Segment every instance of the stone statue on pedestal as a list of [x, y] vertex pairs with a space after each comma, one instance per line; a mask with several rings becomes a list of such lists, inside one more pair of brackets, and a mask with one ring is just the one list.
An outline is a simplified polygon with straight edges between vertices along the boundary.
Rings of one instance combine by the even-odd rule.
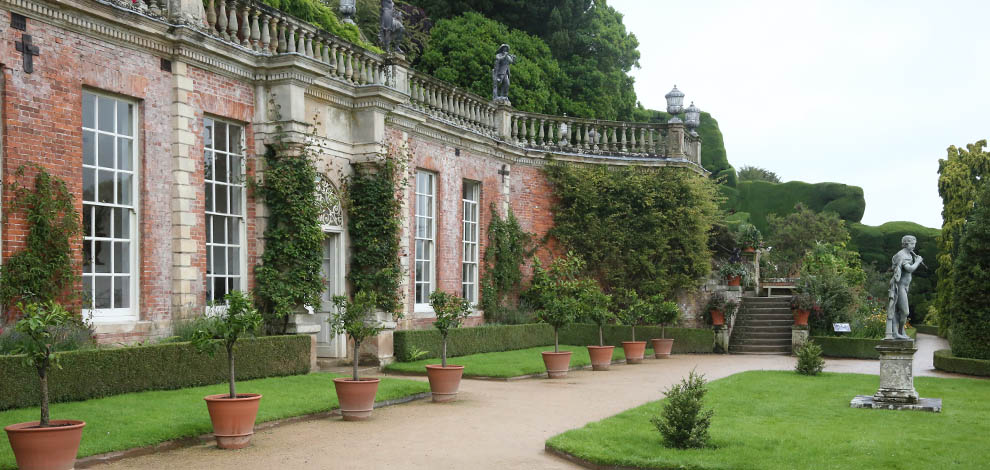
[[383, 50], [387, 53], [392, 52], [394, 42], [394, 48], [397, 53], [402, 54], [403, 52], [399, 44], [403, 39], [405, 32], [405, 28], [401, 21], [401, 11], [394, 8], [394, 0], [381, 0], [381, 7], [379, 40]]
[[493, 100], [497, 102], [508, 103], [508, 94], [510, 82], [510, 65], [515, 63], [516, 57], [509, 53], [509, 45], [503, 43], [498, 49], [495, 58], [494, 67], [492, 71], [493, 81]]
[[890, 281], [885, 340], [910, 340], [905, 331], [909, 313], [908, 294], [913, 272], [922, 264], [922, 258], [914, 253], [917, 240], [913, 235], [905, 235], [902, 239], [902, 249], [892, 257], [892, 268], [893, 274]]

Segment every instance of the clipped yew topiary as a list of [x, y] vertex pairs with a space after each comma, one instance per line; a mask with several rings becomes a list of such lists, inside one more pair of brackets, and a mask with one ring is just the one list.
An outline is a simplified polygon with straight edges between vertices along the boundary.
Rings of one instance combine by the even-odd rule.
[[822, 348], [812, 341], [809, 341], [796, 351], [798, 359], [795, 369], [796, 372], [803, 375], [817, 375], [824, 369], [824, 361], [822, 358]]
[[708, 431], [714, 411], [710, 410], [702, 410], [704, 396], [707, 392], [705, 377], [692, 370], [687, 378], [683, 378], [680, 383], [672, 385], [665, 391], [666, 397], [661, 415], [651, 419], [651, 421], [663, 437], [665, 446], [679, 449], [702, 448], [707, 446], [710, 438]]
[[953, 317], [949, 338], [953, 356], [963, 358], [990, 359], [990, 298], [987, 294], [987, 287], [990, 283], [990, 186], [984, 183], [975, 204], [973, 211], [967, 221], [960, 241], [958, 254], [955, 258], [952, 273], [953, 290], [950, 304]]

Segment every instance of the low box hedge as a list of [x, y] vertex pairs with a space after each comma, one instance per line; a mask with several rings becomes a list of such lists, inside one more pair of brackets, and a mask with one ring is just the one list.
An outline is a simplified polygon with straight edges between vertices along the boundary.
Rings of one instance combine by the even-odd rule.
[[[550, 345], [554, 343], [553, 330], [548, 324], [526, 324], [522, 325], [489, 325], [451, 330], [448, 339], [448, 357], [522, 349]], [[400, 362], [439, 357], [441, 345], [439, 333], [434, 329], [396, 331], [393, 336], [395, 358]], [[665, 336], [675, 339], [672, 353], [712, 353], [715, 333], [709, 329], [668, 328]], [[581, 346], [598, 344], [598, 326], [587, 324], [573, 324], [561, 329], [559, 340], [561, 344]], [[621, 346], [621, 341], [631, 339], [631, 329], [627, 326], [607, 326], [604, 332], [606, 344]], [[660, 327], [637, 327], [637, 339], [644, 340], [660, 337]]]
[[939, 329], [937, 325], [916, 324], [912, 326], [917, 330], [918, 333], [933, 335], [937, 336]]
[[[841, 358], [874, 359], [879, 359], [879, 353], [875, 348], [882, 343], [882, 339], [846, 337], [819, 336], [814, 336], [809, 338], [821, 347], [823, 356]], [[906, 330], [910, 337], [916, 338], [916, 329], [910, 328]]]
[[953, 356], [950, 349], [935, 350], [934, 357], [934, 367], [939, 370], [963, 374], [978, 376], [990, 377], [990, 360], [986, 360], [957, 357]]
[[[228, 380], [226, 353], [221, 351], [213, 357], [198, 353], [189, 342], [143, 346], [91, 349], [59, 353], [61, 368], [49, 370], [49, 393], [52, 402], [74, 401], [148, 390], [164, 390], [222, 383]], [[266, 377], [304, 374], [309, 372], [311, 342], [309, 335], [292, 335], [241, 339], [236, 343], [235, 350], [237, 381]], [[7, 355], [0, 358], [0, 410], [38, 405], [39, 397], [39, 379], [35, 370], [25, 365], [21, 355]]]

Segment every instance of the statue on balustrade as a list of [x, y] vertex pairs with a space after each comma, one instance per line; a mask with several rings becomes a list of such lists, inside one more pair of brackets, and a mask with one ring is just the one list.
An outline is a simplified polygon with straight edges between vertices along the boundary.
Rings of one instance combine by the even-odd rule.
[[395, 53], [403, 54], [400, 44], [405, 34], [405, 28], [401, 21], [401, 10], [395, 9], [393, 0], [381, 0], [381, 16], [379, 36], [379, 41], [383, 50], [387, 53], [391, 52], [394, 44]]
[[508, 104], [508, 94], [510, 82], [510, 65], [516, 62], [516, 57], [509, 53], [509, 45], [503, 43], [498, 49], [495, 58], [494, 67], [492, 71], [493, 81], [493, 101]]
[[889, 301], [887, 311], [887, 316], [885, 340], [911, 340], [905, 331], [909, 313], [908, 294], [913, 272], [923, 263], [922, 257], [913, 252], [917, 242], [916, 236], [906, 235], [902, 239], [902, 249], [892, 257], [892, 269], [893, 273], [889, 286]]

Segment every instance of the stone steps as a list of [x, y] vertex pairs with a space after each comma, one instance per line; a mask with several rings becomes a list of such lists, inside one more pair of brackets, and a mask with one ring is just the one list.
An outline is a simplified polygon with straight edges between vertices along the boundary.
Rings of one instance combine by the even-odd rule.
[[791, 327], [793, 323], [793, 316], [790, 309], [790, 296], [777, 296], [773, 297], [743, 297], [741, 307], [736, 317], [729, 348], [729, 353], [740, 354], [784, 355], [791, 353]]

